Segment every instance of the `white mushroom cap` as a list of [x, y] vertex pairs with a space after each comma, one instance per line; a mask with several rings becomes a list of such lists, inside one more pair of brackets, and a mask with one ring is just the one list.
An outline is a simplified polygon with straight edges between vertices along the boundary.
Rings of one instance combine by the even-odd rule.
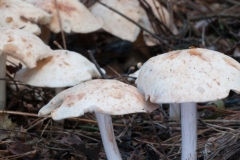
[[10, 56], [7, 56], [7, 60], [9, 61], [6, 61], [6, 65], [13, 65], [13, 64], [17, 65], [21, 64], [22, 68], [24, 68], [28, 67], [19, 60]]
[[[93, 14], [102, 18], [104, 21], [103, 29], [108, 32], [122, 39], [127, 40], [132, 42], [135, 41], [140, 31], [140, 28], [125, 18], [111, 10], [102, 5], [98, 3], [95, 3], [90, 9]], [[130, 18], [136, 22], [138, 22], [140, 18], [140, 6], [138, 1], [136, 0], [100, 0], [100, 1], [108, 6], [113, 8], [123, 14]]]
[[230, 89], [240, 94], [240, 85], [239, 81], [240, 77], [240, 64], [236, 61], [230, 57], [218, 52], [205, 49], [197, 48], [192, 49], [178, 50], [167, 53], [154, 57], [150, 59], [142, 66], [136, 82], [138, 88], [143, 91], [145, 95], [145, 99], [150, 99], [151, 102], [158, 103], [172, 103], [195, 102], [203, 102], [215, 100], [224, 98], [228, 96]]
[[0, 27], [3, 27], [17, 29], [22, 28], [27, 31], [37, 35], [39, 35], [41, 32], [40, 28], [38, 27], [36, 23], [42, 24], [46, 24], [50, 22], [51, 16], [51, 15], [44, 11], [39, 8], [38, 8], [31, 4], [17, 0], [1, 0], [0, 5], [1, 16], [0, 21]]
[[41, 39], [33, 34], [23, 30], [17, 29], [11, 29], [1, 28], [0, 26], [0, 54], [4, 53], [17, 59], [21, 60], [26, 66], [31, 68], [36, 66], [36, 61], [43, 58], [50, 56], [51, 51], [50, 47], [44, 44]]
[[[73, 32], [80, 33], [87, 33], [95, 31], [101, 28], [103, 24], [103, 22], [101, 18], [96, 17], [93, 15], [91, 13], [82, 3], [77, 0], [57, 0], [58, 8], [62, 26], [63, 31], [67, 33]], [[59, 25], [57, 10], [55, 6], [55, 0], [26, 0], [38, 7], [52, 14], [52, 18], [50, 24], [49, 23], [50, 30], [54, 32], [54, 33], [58, 33], [62, 30], [61, 29]]]
[[78, 117], [82, 115], [87, 112], [92, 112], [94, 111], [106, 114], [113, 115], [118, 115], [134, 113], [139, 112], [150, 112], [158, 108], [158, 105], [147, 102], [144, 99], [144, 97], [138, 89], [130, 85], [121, 82], [116, 80], [107, 80], [95, 79], [97, 80], [88, 81], [75, 86], [64, 91], [55, 96], [52, 100], [39, 111], [39, 116], [47, 115], [51, 113], [53, 120], [60, 120], [65, 118]]
[[34, 68], [25, 68], [18, 71], [15, 78], [22, 82], [33, 86], [44, 87], [63, 87], [72, 86], [85, 81], [90, 80], [94, 77], [98, 77], [99, 78], [101, 77], [95, 65], [86, 58], [80, 54], [73, 52], [65, 50], [57, 50], [53, 51], [53, 56], [41, 60], [37, 62], [37, 66]]

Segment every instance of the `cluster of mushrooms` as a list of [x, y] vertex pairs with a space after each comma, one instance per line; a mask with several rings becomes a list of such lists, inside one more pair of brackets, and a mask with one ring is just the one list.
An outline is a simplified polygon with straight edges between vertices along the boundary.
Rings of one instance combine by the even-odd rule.
[[[95, 65], [79, 53], [67, 50], [52, 50], [45, 42], [44, 37], [39, 38], [38, 36], [41, 32], [41, 28], [37, 24], [47, 26], [49, 31], [56, 33], [62, 32], [71, 33], [87, 33], [99, 30], [103, 30], [121, 38], [133, 42], [136, 38], [140, 31], [139, 27], [108, 8], [105, 5], [112, 7], [121, 13], [127, 15], [135, 22], [146, 28], [148, 31], [153, 32], [150, 22], [144, 10], [141, 8], [138, 0], [127, 1], [101, 0], [93, 5], [88, 9], [77, 0], [0, 0], [0, 7], [1, 14], [0, 25], [0, 109], [4, 110], [6, 103], [5, 84], [6, 64], [7, 56], [13, 57], [24, 64], [24, 67], [16, 73], [15, 78], [23, 83], [34, 86], [56, 88], [56, 96], [39, 111], [39, 116], [46, 116], [50, 115], [53, 120], [61, 120], [66, 118], [83, 116], [85, 112], [94, 112], [96, 116], [107, 158], [110, 160], [122, 160], [116, 143], [110, 115], [120, 115], [141, 112], [151, 112], [158, 108], [159, 104], [167, 103], [172, 106], [170, 111], [172, 119], [181, 120], [182, 138], [182, 160], [192, 160], [197, 159], [197, 102], [205, 102], [224, 98], [228, 95], [230, 90], [240, 93], [240, 64], [230, 57], [218, 52], [199, 48], [195, 48], [173, 51], [153, 57], [143, 64], [139, 71], [135, 75], [137, 88], [128, 84], [115, 80], [101, 79], [101, 76]], [[157, 10], [156, 14], [160, 21], [164, 19], [166, 24], [173, 33], [177, 34], [177, 29], [171, 23], [167, 10], [156, 1], [146, 0], [150, 6], [156, 5], [161, 8], [162, 14], [161, 16]], [[145, 33], [146, 44], [153, 45], [158, 43], [149, 37], [148, 33]], [[71, 87], [65, 91], [63, 87]], [[94, 77], [99, 79], [92, 80]], [[44, 35], [48, 35], [47, 31]], [[102, 69], [102, 73], [106, 72]]]

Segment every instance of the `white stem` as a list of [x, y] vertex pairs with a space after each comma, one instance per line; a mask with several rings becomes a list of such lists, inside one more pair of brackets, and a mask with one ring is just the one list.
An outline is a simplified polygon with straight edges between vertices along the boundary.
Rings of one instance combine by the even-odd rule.
[[98, 122], [99, 129], [101, 134], [101, 136], [103, 143], [104, 149], [106, 153], [107, 159], [110, 160], [122, 160], [121, 156], [119, 152], [118, 147], [116, 143], [116, 142], [113, 129], [112, 120], [110, 116], [109, 115], [97, 112], [95, 112], [96, 117]]
[[182, 139], [182, 155], [181, 159], [184, 160], [196, 160], [197, 158], [197, 151], [196, 153], [197, 147], [197, 107], [196, 103], [182, 103], [181, 106], [181, 121]]
[[169, 118], [172, 120], [180, 120], [180, 104], [178, 103], [171, 103], [169, 107]]
[[[62, 127], [63, 129], [64, 121], [66, 120], [59, 120], [55, 122], [57, 122], [58, 123], [53, 123], [53, 126]], [[59, 87], [61, 88], [55, 88], [55, 95], [56, 95], [65, 90], [65, 88], [63, 87]]]
[[6, 79], [5, 81], [6, 75], [6, 56], [3, 52], [2, 55], [0, 52], [0, 110], [4, 110], [6, 106]]

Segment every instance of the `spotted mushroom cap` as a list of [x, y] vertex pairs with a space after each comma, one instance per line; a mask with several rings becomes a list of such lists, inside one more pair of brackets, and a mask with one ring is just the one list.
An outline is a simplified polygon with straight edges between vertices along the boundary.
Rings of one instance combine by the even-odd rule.
[[[96, 17], [93, 15], [91, 13], [82, 3], [77, 0], [57, 0], [58, 8], [62, 26], [63, 31], [67, 33], [73, 32], [78, 33], [87, 33], [95, 31], [101, 28], [103, 24], [103, 22], [101, 18]], [[58, 13], [56, 8], [55, 1], [56, 0], [25, 0], [27, 1], [42, 9], [51, 14], [52, 14], [52, 18], [50, 23], [49, 26], [50, 30], [54, 32], [55, 33], [59, 33], [61, 30], [59, 23]]]
[[240, 93], [240, 64], [230, 57], [219, 52], [198, 48], [192, 48], [194, 49], [189, 49], [173, 51], [160, 55], [154, 57], [150, 59], [142, 66], [136, 82], [137, 86], [145, 95], [145, 99], [150, 99], [151, 102], [158, 103], [172, 103], [195, 102], [203, 102], [221, 99], [227, 97], [230, 90]]
[[51, 113], [52, 118], [55, 120], [59, 120], [67, 118], [76, 117], [83, 115], [87, 112], [91, 112], [95, 111], [111, 115], [120, 115], [133, 113], [140, 112], [150, 112], [154, 110], [160, 106], [147, 102], [141, 92], [136, 88], [132, 86], [116, 80], [108, 80], [96, 79], [82, 83], [66, 90], [62, 92], [57, 95], [46, 105], [39, 111], [38, 115], [41, 116], [47, 115]]
[[[99, 3], [95, 3], [90, 9], [93, 14], [102, 18], [104, 22], [103, 29], [107, 32], [112, 34], [122, 39], [127, 40], [132, 42], [135, 41], [140, 31], [140, 28], [136, 25], [131, 22], [117, 13], [107, 8]], [[136, 0], [100, 0], [100, 1], [108, 6], [113, 8], [123, 14], [130, 18], [136, 22], [138, 22], [140, 18], [140, 6], [138, 1]]]
[[45, 45], [40, 38], [29, 32], [19, 29], [8, 29], [0, 27], [0, 54], [3, 53], [18, 59], [24, 63], [27, 67], [31, 68], [36, 66], [36, 61], [43, 58], [48, 57], [52, 51], [49, 46]]
[[85, 81], [90, 80], [94, 77], [100, 78], [101, 77], [95, 65], [82, 55], [75, 52], [64, 50], [53, 50], [53, 56], [38, 61], [36, 68], [26, 68], [19, 70], [16, 74], [15, 78], [24, 83], [29, 85], [41, 87], [62, 87], [73, 86], [80, 83]]
[[1, 0], [0, 3], [1, 18], [0, 19], [0, 27], [3, 27], [16, 29], [23, 28], [23, 29], [36, 35], [40, 35], [41, 31], [37, 24], [46, 24], [50, 22], [51, 16], [51, 15], [29, 3], [18, 0]]

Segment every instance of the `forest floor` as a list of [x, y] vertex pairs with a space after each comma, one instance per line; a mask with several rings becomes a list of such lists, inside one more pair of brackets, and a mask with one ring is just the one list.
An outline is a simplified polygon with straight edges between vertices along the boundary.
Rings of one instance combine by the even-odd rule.
[[[221, 1], [213, 0], [197, 0], [193, 1], [187, 0], [172, 1], [166, 0], [161, 0], [161, 4], [167, 8], [173, 18], [173, 22], [178, 30], [178, 34], [174, 35], [170, 32], [166, 32], [163, 28], [164, 24], [153, 20], [152, 23], [158, 27], [155, 32], [160, 42], [153, 46], [148, 46], [144, 43], [142, 31], [135, 42], [124, 41], [105, 32], [96, 32], [89, 34], [77, 34], [65, 35], [67, 49], [81, 53], [88, 58], [87, 50], [95, 50], [94, 56], [100, 66], [105, 69], [108, 76], [114, 76], [119, 80], [124, 81], [128, 80], [123, 75], [132, 73], [138, 69], [139, 63], [143, 63], [151, 57], [160, 54], [173, 50], [182, 49], [186, 49], [190, 47], [198, 47], [210, 49], [218, 51], [239, 60], [240, 54], [240, 2], [236, 0]], [[9, 85], [15, 85], [16, 80], [8, 76], [7, 97], [7, 112], [0, 114], [0, 137], [1, 141], [0, 148], [0, 159], [48, 160], [53, 159], [75, 160], [79, 159], [86, 160], [91, 160], [106, 159], [96, 119], [94, 113], [88, 113], [76, 119], [66, 119], [64, 123], [55, 122], [50, 118], [41, 118], [37, 116], [39, 109], [50, 101], [54, 96], [54, 89], [47, 88], [33, 87], [22, 84], [26, 89], [19, 91]], [[124, 160], [155, 160], [164, 159], [179, 160], [181, 156], [181, 126], [179, 121], [170, 121], [168, 115], [168, 104], [163, 104], [159, 109], [149, 114], [143, 113], [131, 114], [120, 116], [112, 116], [114, 130], [119, 149]], [[215, 160], [226, 159], [233, 160], [240, 159], [240, 96], [234, 92], [230, 92], [229, 96], [225, 99], [207, 103], [198, 104], [198, 145], [197, 154], [199, 160]], [[53, 50], [57, 48], [53, 43], [54, 40], [63, 45], [61, 34], [52, 34], [49, 44]], [[15, 72], [16, 66], [7, 66], [8, 72]], [[130, 84], [135, 85], [133, 80]]]

